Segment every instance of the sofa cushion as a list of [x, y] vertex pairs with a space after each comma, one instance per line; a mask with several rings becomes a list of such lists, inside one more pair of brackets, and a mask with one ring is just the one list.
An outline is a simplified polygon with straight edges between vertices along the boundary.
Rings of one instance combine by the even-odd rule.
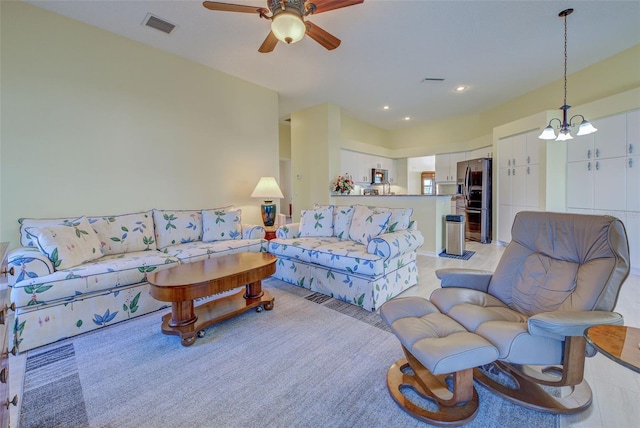
[[309, 237], [301, 238], [281, 239], [274, 239], [269, 242], [269, 252], [277, 256], [283, 256], [296, 259], [307, 262], [311, 262], [310, 255], [313, 250], [322, 245], [339, 242], [339, 239], [335, 237]]
[[26, 247], [36, 247], [36, 244], [33, 239], [33, 236], [28, 233], [26, 229], [33, 227], [44, 227], [54, 225], [64, 225], [79, 221], [81, 217], [72, 217], [68, 218], [56, 218], [44, 219], [20, 218], [18, 221], [20, 225], [20, 245]]
[[241, 209], [232, 210], [224, 209], [206, 210], [202, 210], [203, 234], [202, 241], [207, 242], [242, 239], [241, 213]]
[[217, 255], [223, 255], [244, 252], [266, 252], [268, 241], [263, 239], [233, 239], [229, 240], [206, 242], [198, 241], [166, 247], [163, 251], [166, 254], [176, 258], [185, 263], [188, 263], [214, 257]]
[[374, 276], [383, 274], [385, 267], [385, 259], [378, 255], [368, 253], [366, 245], [347, 240], [322, 244], [310, 251], [309, 256], [310, 262], [324, 266], [328, 268], [364, 275], [369, 275]]
[[89, 217], [89, 222], [99, 238], [104, 254], [108, 255], [150, 250], [155, 250], [156, 248], [152, 211], [112, 216], [96, 217]]
[[201, 210], [154, 210], [153, 215], [155, 227], [156, 244], [157, 248], [161, 250], [171, 245], [185, 243], [202, 240], [202, 215]]
[[57, 271], [50, 275], [33, 278], [28, 278], [15, 284], [11, 291], [11, 298], [18, 307], [40, 305], [77, 298], [81, 298], [83, 294], [95, 293], [146, 281], [147, 274], [156, 270], [166, 268], [179, 262], [177, 259], [158, 251], [143, 251], [117, 255], [108, 255], [96, 260], [75, 267]]
[[328, 237], [333, 236], [333, 206], [319, 206], [310, 210], [302, 210], [300, 222], [300, 237]]
[[355, 209], [350, 206], [334, 206], [333, 215], [333, 220], [334, 236], [335, 236], [341, 239], [349, 239], [349, 231]]
[[53, 225], [41, 227], [31, 227], [26, 230], [35, 240], [40, 251], [48, 257], [56, 270], [63, 270], [102, 257], [102, 252], [100, 242], [96, 234], [85, 217], [83, 217], [78, 221], [71, 222], [64, 225]]
[[360, 205], [356, 205], [355, 209], [349, 230], [349, 239], [356, 242], [366, 245], [373, 238], [379, 235], [386, 230], [391, 213], [390, 212], [378, 213], [368, 207]]

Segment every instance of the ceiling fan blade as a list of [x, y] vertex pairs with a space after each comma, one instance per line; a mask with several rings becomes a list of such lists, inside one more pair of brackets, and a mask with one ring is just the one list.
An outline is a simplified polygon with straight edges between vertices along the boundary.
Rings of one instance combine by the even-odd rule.
[[360, 4], [364, 2], [364, 0], [310, 0], [310, 4], [311, 3], [315, 4], [316, 9], [313, 14], [321, 13], [337, 9], [354, 5]]
[[278, 40], [271, 30], [270, 32], [258, 50], [261, 53], [268, 53], [273, 51], [276, 46], [278, 42]]
[[252, 6], [231, 4], [218, 2], [208, 1], [204, 1], [203, 6], [209, 10], [218, 11], [243, 12], [241, 13], [268, 13], [268, 9]]
[[340, 45], [341, 41], [337, 38], [314, 24], [306, 20], [306, 34], [327, 49], [332, 50], [336, 48]]

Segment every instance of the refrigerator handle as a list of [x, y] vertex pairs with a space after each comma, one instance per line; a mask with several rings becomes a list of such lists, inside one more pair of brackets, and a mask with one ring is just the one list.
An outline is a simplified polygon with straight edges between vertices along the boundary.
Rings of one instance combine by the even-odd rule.
[[465, 177], [465, 197], [467, 201], [469, 201], [470, 195], [470, 171], [471, 173], [470, 167], [468, 167], [466, 168]]

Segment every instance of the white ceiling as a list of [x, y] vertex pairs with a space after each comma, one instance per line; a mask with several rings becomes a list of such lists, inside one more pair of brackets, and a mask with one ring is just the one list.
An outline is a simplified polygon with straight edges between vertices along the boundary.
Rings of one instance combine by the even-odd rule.
[[[293, 45], [278, 44], [273, 53], [261, 54], [257, 50], [269, 31], [269, 22], [251, 14], [211, 11], [204, 8], [201, 1], [183, 0], [159, 1], [129, 0], [26, 0], [30, 3], [197, 62], [279, 92], [279, 118], [287, 118], [291, 112], [326, 102], [340, 106], [345, 114], [386, 129], [395, 129], [486, 110], [561, 78], [563, 71], [563, 20], [556, 15], [570, 6], [576, 10], [568, 19], [568, 74], [572, 73], [640, 43], [640, 0], [624, 1], [547, 1], [367, 0], [361, 4], [308, 17], [310, 21], [342, 40], [338, 49], [328, 51], [308, 37]], [[170, 36], [141, 25], [148, 12], [179, 26]], [[266, 6], [266, 0], [224, 0], [236, 4]], [[425, 77], [446, 78], [443, 83], [421, 83]], [[463, 93], [454, 93], [458, 84], [470, 87]], [[563, 104], [561, 93], [553, 106]], [[381, 108], [385, 105], [391, 106], [387, 112]], [[572, 93], [569, 80], [569, 102]]]

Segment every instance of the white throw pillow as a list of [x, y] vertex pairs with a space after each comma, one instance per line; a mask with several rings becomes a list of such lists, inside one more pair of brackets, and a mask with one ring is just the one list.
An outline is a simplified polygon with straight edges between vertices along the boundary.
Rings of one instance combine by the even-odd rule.
[[242, 238], [241, 219], [241, 209], [234, 210], [220, 209], [214, 210], [202, 210], [203, 232], [202, 242], [209, 242]]
[[89, 222], [96, 233], [101, 243], [104, 255], [122, 254], [122, 253], [152, 250], [156, 249], [152, 211], [110, 216], [88, 218]]
[[349, 239], [349, 231], [355, 209], [350, 206], [335, 206], [333, 212], [333, 219], [334, 235], [340, 239]]
[[411, 220], [413, 209], [409, 208], [404, 209], [398, 208], [388, 209], [392, 213], [387, 226], [387, 232], [395, 232], [405, 230], [409, 227]]
[[202, 217], [201, 210], [154, 210], [153, 215], [155, 230], [156, 244], [158, 249], [161, 250], [169, 246], [202, 240]]
[[365, 206], [357, 205], [354, 212], [349, 231], [349, 238], [353, 241], [366, 245], [373, 238], [379, 235], [386, 230], [391, 213], [390, 212], [382, 213], [378, 213], [371, 209]]
[[31, 227], [26, 230], [34, 239], [37, 246], [43, 254], [49, 258], [54, 266], [55, 270], [61, 270], [70, 268], [102, 257], [101, 245], [97, 235], [84, 216], [77, 220], [64, 225], [52, 225], [40, 227]]
[[333, 206], [322, 206], [309, 210], [301, 210], [300, 231], [300, 237], [329, 237], [333, 236]]

